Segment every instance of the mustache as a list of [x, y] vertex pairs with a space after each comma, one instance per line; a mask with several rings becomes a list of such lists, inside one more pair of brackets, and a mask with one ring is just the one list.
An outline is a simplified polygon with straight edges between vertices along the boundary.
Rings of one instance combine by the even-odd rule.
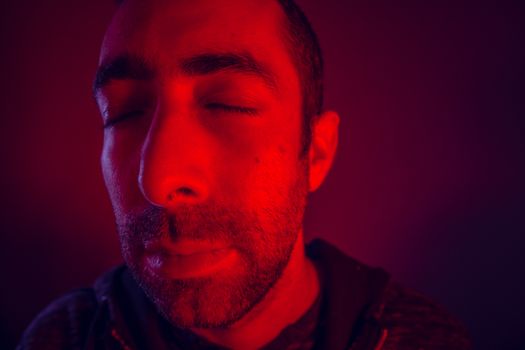
[[256, 216], [252, 216], [235, 209], [230, 209], [213, 205], [193, 205], [180, 207], [175, 211], [168, 212], [166, 209], [154, 206], [149, 206], [139, 213], [128, 214], [122, 223], [117, 224], [119, 233], [127, 239], [132, 238], [144, 242], [148, 242], [166, 238], [173, 240], [183, 239], [200, 240], [213, 240], [231, 242], [240, 242], [245, 240], [246, 232], [251, 231], [262, 231]]

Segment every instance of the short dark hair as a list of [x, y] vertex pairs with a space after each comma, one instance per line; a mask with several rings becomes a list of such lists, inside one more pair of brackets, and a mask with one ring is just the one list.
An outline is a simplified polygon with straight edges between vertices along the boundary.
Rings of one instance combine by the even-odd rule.
[[285, 35], [289, 50], [289, 53], [296, 67], [301, 86], [302, 100], [303, 127], [302, 146], [302, 156], [306, 153], [309, 147], [311, 140], [311, 130], [312, 124], [316, 117], [322, 112], [324, 91], [323, 86], [323, 60], [322, 53], [317, 36], [305, 14], [293, 0], [277, 0], [282, 8], [286, 17], [286, 31]]
[[[283, 11], [286, 19], [284, 36], [286, 41], [291, 58], [296, 67], [301, 87], [303, 123], [302, 138], [302, 148], [301, 155], [305, 155], [309, 147], [311, 140], [311, 132], [312, 124], [316, 117], [322, 112], [324, 91], [323, 84], [323, 60], [322, 53], [317, 36], [305, 14], [297, 4], [292, 0], [277, 0]], [[124, 0], [116, 0], [116, 3], [120, 5]]]

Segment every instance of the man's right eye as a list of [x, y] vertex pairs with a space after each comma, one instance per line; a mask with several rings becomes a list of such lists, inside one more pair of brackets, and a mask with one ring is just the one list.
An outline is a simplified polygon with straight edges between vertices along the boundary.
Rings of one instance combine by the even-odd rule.
[[144, 111], [140, 110], [134, 110], [132, 111], [123, 113], [118, 115], [114, 117], [108, 117], [104, 123], [102, 128], [106, 129], [112, 127], [119, 123], [142, 116]]

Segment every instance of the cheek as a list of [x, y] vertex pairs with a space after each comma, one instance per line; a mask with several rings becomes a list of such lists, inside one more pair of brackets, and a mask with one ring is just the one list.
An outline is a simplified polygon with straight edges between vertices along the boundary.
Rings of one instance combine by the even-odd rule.
[[220, 180], [224, 193], [229, 194], [243, 202], [247, 207], [256, 208], [270, 208], [285, 200], [289, 193], [289, 189], [294, 186], [300, 176], [304, 176], [302, 172], [302, 168], [299, 157], [301, 146], [299, 127], [294, 123], [287, 126], [282, 124], [282, 118], [279, 118], [280, 124], [269, 123], [258, 127], [245, 130], [234, 137], [228, 138], [224, 147], [223, 161], [218, 164], [223, 170], [224, 179]]
[[260, 154], [254, 157], [252, 161], [252, 165], [246, 179], [247, 188], [245, 192], [245, 198], [249, 207], [258, 209], [265, 208], [269, 209], [287, 206], [291, 192], [304, 175], [299, 160], [295, 155], [295, 152], [287, 151], [284, 146], [278, 146], [273, 150], [264, 154]]
[[131, 142], [118, 136], [114, 131], [105, 131], [104, 140], [101, 157], [101, 166], [104, 179], [110, 198], [116, 214], [119, 214], [127, 212], [142, 200], [138, 186], [138, 177], [140, 157], [140, 145], [136, 142]]

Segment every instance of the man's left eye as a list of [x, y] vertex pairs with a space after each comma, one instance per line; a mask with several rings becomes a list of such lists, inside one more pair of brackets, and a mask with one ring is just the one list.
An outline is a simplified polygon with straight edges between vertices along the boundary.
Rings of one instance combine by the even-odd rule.
[[258, 110], [254, 108], [250, 107], [234, 105], [231, 105], [222, 103], [218, 103], [212, 102], [214, 103], [208, 103], [204, 106], [210, 110], [217, 110], [226, 112], [230, 113], [234, 113], [252, 115], [256, 115], [258, 112]]

